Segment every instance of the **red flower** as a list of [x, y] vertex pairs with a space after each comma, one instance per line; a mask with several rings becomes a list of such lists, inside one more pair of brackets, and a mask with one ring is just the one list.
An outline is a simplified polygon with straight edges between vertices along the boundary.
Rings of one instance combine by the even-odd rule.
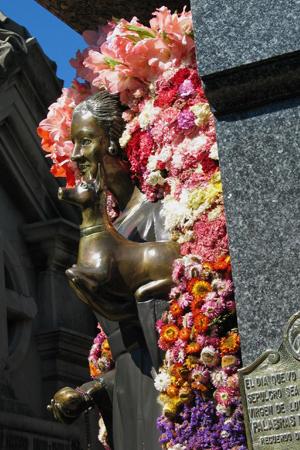
[[182, 84], [185, 79], [189, 78], [190, 72], [190, 70], [186, 68], [185, 68], [178, 70], [178, 71], [174, 76], [171, 81], [172, 85], [176, 87]]
[[154, 103], [154, 107], [163, 107], [166, 105], [170, 104], [174, 101], [177, 96], [177, 89], [176, 87], [170, 88], [164, 89], [159, 93], [158, 98]]

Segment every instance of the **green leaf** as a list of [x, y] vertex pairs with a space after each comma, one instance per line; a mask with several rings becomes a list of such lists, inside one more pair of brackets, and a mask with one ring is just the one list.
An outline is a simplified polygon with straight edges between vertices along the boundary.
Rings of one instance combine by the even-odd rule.
[[128, 30], [137, 32], [139, 36], [141, 39], [146, 38], [155, 38], [155, 35], [152, 34], [146, 30], [143, 29], [139, 27], [128, 24], [124, 26], [126, 27], [125, 28], [129, 29]]
[[117, 65], [123, 64], [122, 63], [113, 59], [109, 57], [104, 57], [104, 59], [108, 65], [112, 67], [113, 68]]
[[168, 44], [169, 44], [169, 41], [170, 43], [168, 36], [167, 38], [167, 34], [163, 31], [161, 32], [161, 36], [165, 39]]
[[140, 41], [141, 40], [137, 37], [132, 35], [125, 35], [126, 38], [131, 40], [136, 43]]
[[121, 22], [121, 20], [115, 17], [113, 17], [113, 20], [118, 24], [122, 23]]

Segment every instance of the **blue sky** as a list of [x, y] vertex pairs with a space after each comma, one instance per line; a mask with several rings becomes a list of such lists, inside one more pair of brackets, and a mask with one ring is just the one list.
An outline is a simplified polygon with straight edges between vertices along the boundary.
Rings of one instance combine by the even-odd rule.
[[81, 36], [33, 0], [2, 0], [0, 3], [0, 10], [7, 16], [14, 21], [23, 26], [28, 30], [30, 34], [36, 38], [46, 55], [51, 59], [57, 63], [57, 76], [65, 81], [65, 86], [69, 87], [71, 82], [75, 76], [75, 70], [70, 66], [69, 61], [75, 54], [78, 49], [82, 50], [87, 46]]

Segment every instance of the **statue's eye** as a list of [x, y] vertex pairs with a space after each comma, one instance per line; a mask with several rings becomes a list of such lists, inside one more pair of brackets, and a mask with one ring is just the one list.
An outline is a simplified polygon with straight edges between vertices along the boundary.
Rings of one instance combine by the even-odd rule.
[[81, 142], [82, 145], [85, 146], [89, 145], [91, 142], [91, 140], [87, 138], [83, 138]]

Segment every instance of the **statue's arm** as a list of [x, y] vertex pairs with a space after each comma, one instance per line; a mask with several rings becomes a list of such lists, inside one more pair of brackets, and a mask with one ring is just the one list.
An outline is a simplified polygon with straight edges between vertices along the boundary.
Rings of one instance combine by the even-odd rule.
[[107, 373], [97, 379], [88, 382], [75, 389], [68, 387], [63, 388], [56, 393], [47, 408], [48, 410], [52, 412], [55, 418], [61, 422], [68, 425], [72, 423], [84, 413], [95, 406], [97, 406], [103, 417], [104, 421], [107, 425], [111, 420], [113, 387], [115, 378], [115, 369]]

